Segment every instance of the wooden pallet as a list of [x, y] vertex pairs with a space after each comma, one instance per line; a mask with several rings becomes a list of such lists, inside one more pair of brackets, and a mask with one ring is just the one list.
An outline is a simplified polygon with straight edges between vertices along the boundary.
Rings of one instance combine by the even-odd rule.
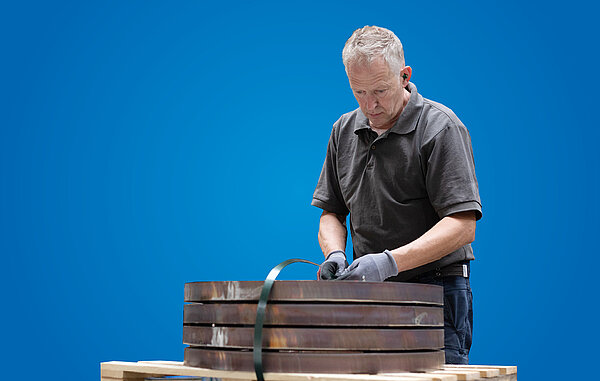
[[[389, 373], [373, 375], [350, 374], [267, 373], [263, 374], [266, 381], [340, 381], [344, 380], [365, 381], [447, 381], [470, 380], [501, 381], [517, 381], [517, 366], [452, 365], [445, 365], [443, 369], [424, 373]], [[101, 363], [101, 381], [142, 381], [147, 377], [182, 376], [216, 378], [225, 381], [256, 380], [255, 374], [250, 372], [214, 370], [184, 366], [183, 362], [167, 361], [150, 361], [128, 362], [113, 361]]]

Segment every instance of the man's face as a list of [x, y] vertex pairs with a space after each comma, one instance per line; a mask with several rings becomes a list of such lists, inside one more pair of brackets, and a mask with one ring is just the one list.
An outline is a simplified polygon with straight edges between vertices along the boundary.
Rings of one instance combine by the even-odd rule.
[[352, 64], [348, 69], [348, 75], [350, 86], [362, 112], [369, 120], [371, 127], [382, 129], [391, 128], [397, 119], [404, 105], [404, 91], [400, 76], [394, 74], [390, 71], [387, 63], [381, 57], [374, 60], [370, 65], [360, 64]]

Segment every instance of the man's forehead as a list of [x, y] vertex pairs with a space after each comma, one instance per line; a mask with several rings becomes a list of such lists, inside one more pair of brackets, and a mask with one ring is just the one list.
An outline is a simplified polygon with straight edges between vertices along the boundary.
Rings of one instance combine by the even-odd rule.
[[375, 77], [386, 77], [393, 78], [398, 76], [391, 69], [386, 60], [382, 57], [376, 57], [371, 63], [358, 61], [348, 65], [347, 70], [347, 74], [349, 78], [354, 77], [370, 78]]
[[347, 74], [351, 85], [358, 86], [364, 86], [380, 84], [388, 84], [394, 81], [395, 76], [393, 74], [385, 61], [371, 63], [371, 65], [361, 64], [355, 64], [350, 66]]
[[356, 61], [349, 65], [348, 70], [350, 73], [363, 72], [372, 72], [389, 71], [390, 67], [386, 61], [382, 56], [378, 56], [369, 61], [365, 59]]
[[365, 78], [350, 76], [349, 81], [352, 88], [363, 88], [365, 89], [379, 87], [382, 85], [389, 85], [393, 84], [393, 78], [387, 77], [389, 76], [383, 77], [378, 76], [376, 77], [363, 77]]

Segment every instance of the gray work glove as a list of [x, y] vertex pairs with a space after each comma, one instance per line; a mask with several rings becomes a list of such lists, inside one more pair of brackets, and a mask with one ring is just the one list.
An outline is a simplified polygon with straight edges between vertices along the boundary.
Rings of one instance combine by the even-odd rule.
[[336, 280], [353, 280], [376, 281], [382, 281], [390, 277], [398, 274], [397, 264], [388, 249], [383, 251], [385, 252], [365, 255], [355, 260]]
[[318, 273], [318, 280], [332, 280], [337, 278], [348, 267], [348, 263], [344, 252], [340, 250], [331, 252], [327, 257], [325, 261], [320, 265]]

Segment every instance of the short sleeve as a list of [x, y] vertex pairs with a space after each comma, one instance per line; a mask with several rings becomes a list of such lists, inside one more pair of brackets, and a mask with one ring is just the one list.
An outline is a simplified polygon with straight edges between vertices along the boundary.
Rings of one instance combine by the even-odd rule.
[[423, 154], [426, 158], [426, 186], [430, 201], [440, 218], [448, 216], [455, 213], [467, 211], [475, 211], [477, 221], [482, 217], [481, 204], [476, 176], [470, 136], [467, 129], [463, 125], [449, 121], [446, 126], [424, 145]]
[[340, 187], [337, 168], [337, 148], [336, 131], [339, 127], [340, 120], [334, 124], [328, 144], [326, 156], [317, 186], [314, 192], [311, 204], [324, 210], [330, 212], [345, 216], [350, 213], [344, 201]]

